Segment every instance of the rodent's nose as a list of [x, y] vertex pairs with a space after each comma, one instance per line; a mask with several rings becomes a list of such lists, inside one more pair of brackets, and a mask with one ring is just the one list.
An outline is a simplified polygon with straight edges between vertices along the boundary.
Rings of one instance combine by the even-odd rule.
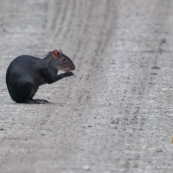
[[71, 70], [75, 70], [75, 66], [74, 63], [71, 67]]

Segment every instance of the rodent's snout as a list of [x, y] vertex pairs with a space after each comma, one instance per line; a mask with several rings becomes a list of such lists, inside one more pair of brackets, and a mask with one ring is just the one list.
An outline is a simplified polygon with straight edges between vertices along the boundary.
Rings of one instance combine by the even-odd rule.
[[73, 64], [71, 64], [62, 68], [59, 69], [66, 72], [69, 72], [73, 70], [75, 70], [75, 65]]
[[71, 70], [75, 70], [75, 65], [73, 64], [72, 63]]

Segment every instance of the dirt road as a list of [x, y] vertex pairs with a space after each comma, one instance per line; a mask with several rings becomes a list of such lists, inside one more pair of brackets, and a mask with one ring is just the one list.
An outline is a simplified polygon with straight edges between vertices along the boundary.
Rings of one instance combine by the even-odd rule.
[[[151, 173], [166, 172], [172, 172], [173, 166], [173, 144], [171, 144], [171, 138], [173, 134], [173, 47], [173, 0], [133, 0], [129, 1], [123, 0], [36, 0], [17, 0], [11, 1], [1, 0], [0, 11], [0, 77], [1, 81], [0, 90], [0, 173], [81, 173], [85, 172], [98, 173], [137, 172]], [[35, 97], [49, 100], [52, 104], [42, 105], [16, 104], [10, 98], [5, 83], [5, 73], [10, 62], [18, 55], [27, 54], [42, 57], [49, 51], [56, 48], [60, 49], [72, 59], [76, 65], [75, 76], [71, 77], [50, 85], [41, 86]]]

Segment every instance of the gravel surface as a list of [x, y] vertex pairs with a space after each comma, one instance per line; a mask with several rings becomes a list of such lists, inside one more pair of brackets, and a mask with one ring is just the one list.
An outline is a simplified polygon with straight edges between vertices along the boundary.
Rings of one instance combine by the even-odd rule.
[[[173, 1], [169, 0], [65, 0], [1, 0], [0, 11], [0, 77], [1, 81], [0, 90], [0, 173], [83, 173], [87, 172], [94, 173], [132, 173], [155, 173], [168, 172], [173, 173], [173, 145], [171, 140], [173, 133], [173, 62], [172, 54], [173, 48]], [[41, 86], [35, 98], [46, 99], [52, 103], [43, 105], [27, 104], [16, 104], [10, 99], [5, 82], [6, 70], [10, 62], [18, 55], [27, 54], [42, 58], [49, 50], [60, 49], [71, 58], [76, 66], [75, 76], [67, 78], [53, 84]]]

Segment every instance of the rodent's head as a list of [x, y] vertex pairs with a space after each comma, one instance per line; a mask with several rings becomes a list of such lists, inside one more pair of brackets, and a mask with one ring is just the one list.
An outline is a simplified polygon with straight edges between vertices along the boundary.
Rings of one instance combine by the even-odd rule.
[[69, 71], [75, 70], [75, 66], [70, 58], [63, 54], [62, 51], [53, 50], [55, 51], [51, 51], [51, 56], [53, 59], [56, 67], [61, 70], [67, 72], [71, 72]]

